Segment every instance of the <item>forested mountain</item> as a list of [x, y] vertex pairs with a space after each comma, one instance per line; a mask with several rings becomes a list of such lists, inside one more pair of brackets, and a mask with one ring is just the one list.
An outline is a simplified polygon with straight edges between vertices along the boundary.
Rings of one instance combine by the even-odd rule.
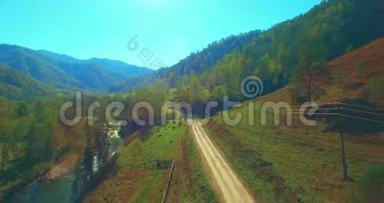
[[124, 83], [122, 83], [112, 88], [113, 91], [125, 91], [132, 90], [136, 88], [146, 86], [158, 80], [167, 80], [173, 87], [179, 79], [184, 76], [194, 74], [200, 74], [205, 71], [209, 70], [220, 60], [226, 55], [234, 51], [242, 48], [246, 45], [255, 37], [259, 35], [262, 31], [257, 30], [235, 36], [230, 36], [226, 38], [214, 42], [209, 45], [201, 51], [194, 53], [182, 60], [178, 63], [168, 68], [164, 68], [159, 70], [151, 75], [149, 75], [137, 78], [134, 78]]
[[12, 69], [5, 65], [0, 64], [0, 95], [12, 99], [21, 99], [30, 98], [36, 96], [41, 96], [46, 95], [53, 94], [53, 89], [47, 85], [40, 82], [17, 71]]
[[236, 50], [240, 49], [250, 42], [253, 38], [259, 35], [262, 32], [258, 30], [250, 32], [241, 34], [237, 36], [231, 36], [212, 43], [206, 48], [201, 51], [196, 53], [192, 53], [189, 57], [185, 58], [175, 65], [171, 67], [163, 74], [163, 78], [169, 79], [173, 85], [176, 80], [185, 75], [195, 74], [199, 74], [210, 69], [220, 60], [226, 55]]
[[116, 60], [96, 58], [92, 58], [87, 60], [80, 60], [67, 55], [59, 54], [51, 52], [44, 50], [39, 50], [38, 52], [42, 55], [53, 59], [59, 61], [71, 63], [83, 63], [100, 65], [101, 66], [106, 70], [111, 73], [115, 74], [119, 74], [127, 79], [143, 75], [149, 74], [153, 72], [152, 70], [144, 67], [140, 67], [133, 65], [128, 64], [124, 62]]
[[79, 87], [82, 85], [74, 77], [67, 73], [62, 69], [57, 66], [57, 62], [51, 59], [44, 57], [32, 50], [16, 46], [6, 45], [0, 45], [0, 63], [8, 65], [9, 67], [35, 79], [55, 87], [62, 88]]
[[[269, 93], [290, 83], [304, 82], [306, 72], [321, 72], [327, 62], [378, 38], [384, 36], [384, 28], [381, 21], [384, 17], [384, 1], [380, 0], [330, 0], [323, 2], [305, 14], [275, 26], [271, 29], [261, 33], [242, 49], [236, 50], [226, 56], [211, 69], [197, 76], [185, 77], [177, 82], [179, 100], [189, 101], [193, 103], [203, 102], [209, 99], [219, 99], [223, 95], [228, 95], [235, 99], [244, 99], [239, 90], [241, 80], [248, 75], [256, 75], [264, 81], [264, 93]], [[169, 80], [170, 85], [176, 82]]]
[[52, 87], [67, 90], [74, 90], [79, 89], [93, 91], [107, 91], [114, 85], [131, 77], [134, 77], [152, 72], [149, 69], [132, 66], [122, 62], [103, 59], [78, 60], [74, 58], [45, 51], [36, 51], [21, 47], [10, 45], [0, 45], [0, 63], [4, 64], [24, 75], [35, 79]]
[[154, 71], [153, 70], [143, 67], [139, 67], [132, 65], [127, 64], [123, 62], [117, 60], [113, 60], [101, 58], [93, 58], [88, 60], [84, 62], [95, 64], [102, 66], [108, 71], [112, 73], [119, 74], [127, 78], [127, 79], [150, 74]]
[[[275, 26], [267, 31], [256, 31], [229, 37], [213, 43], [203, 50], [192, 54], [172, 67], [162, 69], [151, 74], [150, 70], [129, 65], [119, 61], [100, 59], [79, 60], [71, 57], [42, 50], [36, 51], [16, 46], [6, 45], [0, 45], [0, 62], [30, 77], [59, 89], [82, 89], [94, 91], [126, 91], [152, 84], [156, 81], [165, 81], [172, 87], [177, 87], [179, 99], [184, 100], [190, 100], [188, 93], [192, 86], [198, 86], [196, 95], [204, 95], [205, 99], [219, 98], [221, 95], [228, 94], [235, 98], [242, 99], [238, 87], [243, 77], [252, 74], [257, 75], [263, 80], [266, 93], [275, 90], [300, 79], [306, 70], [314, 68], [314, 63], [323, 64], [384, 35], [384, 30], [380, 19], [384, 19], [384, 12], [380, 12], [384, 6], [384, 2], [379, 0], [369, 0], [365, 1], [353, 0], [330, 0], [323, 2], [305, 14]], [[125, 82], [128, 78], [132, 78]]]
[[38, 53], [46, 57], [50, 58], [54, 60], [66, 62], [73, 63], [77, 63], [81, 61], [75, 58], [64, 54], [60, 54], [52, 52], [45, 50], [37, 50]]

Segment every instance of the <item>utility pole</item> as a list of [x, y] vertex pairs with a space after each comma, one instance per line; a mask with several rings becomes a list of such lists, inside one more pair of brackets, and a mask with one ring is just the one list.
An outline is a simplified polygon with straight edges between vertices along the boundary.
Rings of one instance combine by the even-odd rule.
[[[343, 177], [345, 180], [354, 181], [350, 176], [349, 178], [348, 171], [348, 166], [345, 149], [345, 139], [343, 129], [342, 130], [344, 123], [343, 125], [343, 122], [338, 124], [338, 129], [340, 138], [341, 150], [342, 163], [343, 169]], [[339, 104], [336, 104], [337, 107], [339, 111], [343, 109]]]
[[344, 134], [341, 128], [339, 126], [339, 132], [341, 144], [341, 153], [342, 159], [343, 171], [343, 175], [344, 179], [349, 179], [348, 172], [348, 166], [346, 158], [345, 147], [345, 145]]

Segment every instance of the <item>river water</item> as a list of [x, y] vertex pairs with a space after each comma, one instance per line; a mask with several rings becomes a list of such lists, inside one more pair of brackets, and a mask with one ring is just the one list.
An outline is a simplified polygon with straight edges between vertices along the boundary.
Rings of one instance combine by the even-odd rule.
[[[99, 172], [105, 165], [98, 155], [94, 153], [94, 154], [85, 153], [84, 157], [88, 156], [91, 161], [88, 168], [87, 165], [86, 157], [76, 169], [68, 174], [63, 175], [53, 180], [48, 180], [41, 178], [35, 181], [25, 188], [6, 200], [7, 203], [73, 203], [78, 201], [81, 193], [88, 190], [87, 185], [95, 186], [93, 179], [97, 179], [103, 175]], [[107, 135], [108, 135], [107, 143], [108, 141], [108, 154], [110, 160], [115, 154], [122, 144], [122, 140], [118, 134], [119, 129], [113, 128], [109, 128]]]
[[75, 202], [74, 189], [75, 175], [72, 173], [68, 175], [63, 176], [54, 180], [48, 180], [40, 179], [36, 181], [26, 188], [15, 195], [9, 200], [6, 202], [13, 203], [70, 203]]

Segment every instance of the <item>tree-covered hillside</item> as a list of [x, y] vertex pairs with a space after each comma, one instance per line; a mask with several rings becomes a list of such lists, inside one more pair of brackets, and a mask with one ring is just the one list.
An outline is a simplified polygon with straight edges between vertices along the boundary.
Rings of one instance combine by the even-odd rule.
[[[384, 107], [384, 67], [383, 69], [384, 61], [384, 38], [379, 39], [363, 47], [331, 61], [328, 65], [331, 76], [331, 82], [322, 85], [326, 88], [326, 94], [323, 99], [336, 101], [345, 100], [351, 100], [362, 99], [378, 106]], [[347, 75], [350, 77], [345, 77]]]
[[164, 80], [168, 81], [171, 86], [175, 86], [177, 81], [181, 79], [184, 76], [188, 76], [192, 74], [199, 74], [205, 71], [212, 69], [217, 62], [221, 60], [224, 56], [234, 51], [242, 48], [248, 44], [253, 38], [259, 35], [261, 31], [257, 30], [235, 36], [234, 35], [214, 42], [209, 45], [201, 51], [194, 53], [182, 60], [178, 63], [168, 68], [164, 68], [157, 71], [150, 75], [146, 75], [141, 77], [134, 78], [127, 81], [111, 88], [112, 91], [128, 91], [153, 84], [156, 81], [160, 80]]
[[7, 98], [14, 99], [26, 99], [38, 96], [53, 94], [54, 89], [47, 85], [36, 80], [8, 67], [5, 65], [0, 64], [0, 96], [3, 96]]
[[[179, 99], [190, 101], [219, 98], [223, 95], [229, 95], [235, 99], [244, 99], [239, 90], [241, 80], [248, 75], [256, 75], [264, 81], [264, 93], [268, 93], [273, 91], [297, 80], [302, 80], [304, 74], [309, 71], [313, 71], [327, 62], [378, 38], [384, 36], [384, 28], [381, 21], [384, 17], [384, 0], [369, 0], [365, 1], [355, 0], [330, 0], [323, 2], [305, 14], [275, 26], [270, 30], [263, 32], [242, 49], [234, 51], [223, 58], [210, 70], [206, 71], [199, 75], [190, 77], [185, 77], [177, 82]], [[200, 98], [190, 98], [194, 95]]]

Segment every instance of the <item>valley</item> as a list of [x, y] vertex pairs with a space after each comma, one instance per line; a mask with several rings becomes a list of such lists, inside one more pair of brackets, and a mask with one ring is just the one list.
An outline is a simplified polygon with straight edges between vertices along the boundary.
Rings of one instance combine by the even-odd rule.
[[[293, 2], [298, 8], [281, 8], [286, 2], [272, 1], [242, 2], [235, 6], [230, 2], [170, 2], [162, 1], [134, 2], [92, 2], [78, 10], [66, 4], [60, 4], [64, 9], [57, 9], [48, 2], [43, 2], [35, 8], [44, 12], [61, 10], [50, 14], [61, 18], [51, 20], [62, 22], [71, 29], [52, 32], [57, 29], [52, 23], [27, 23], [35, 26], [46, 41], [32, 32], [29, 37], [20, 37], [12, 26], [7, 29], [14, 34], [0, 33], [0, 68], [0, 202], [65, 203], [87, 202], [92, 203], [119, 202], [184, 202], [188, 203], [213, 202], [237, 203], [254, 202], [270, 203], [281, 202], [354, 202], [381, 203], [384, 199], [384, 46], [384, 0], [337, 0]], [[176, 61], [156, 70], [136, 64], [144, 59], [145, 65], [157, 59]], [[126, 35], [140, 30], [144, 32], [127, 42]], [[151, 44], [132, 54], [132, 45]], [[61, 16], [66, 12], [78, 12], [81, 17]], [[11, 19], [14, 25], [29, 19], [21, 18]], [[52, 39], [67, 32], [68, 38]], [[268, 12], [255, 12], [261, 8]], [[290, 10], [295, 14], [285, 16]], [[201, 17], [193, 17], [198, 12]]]

